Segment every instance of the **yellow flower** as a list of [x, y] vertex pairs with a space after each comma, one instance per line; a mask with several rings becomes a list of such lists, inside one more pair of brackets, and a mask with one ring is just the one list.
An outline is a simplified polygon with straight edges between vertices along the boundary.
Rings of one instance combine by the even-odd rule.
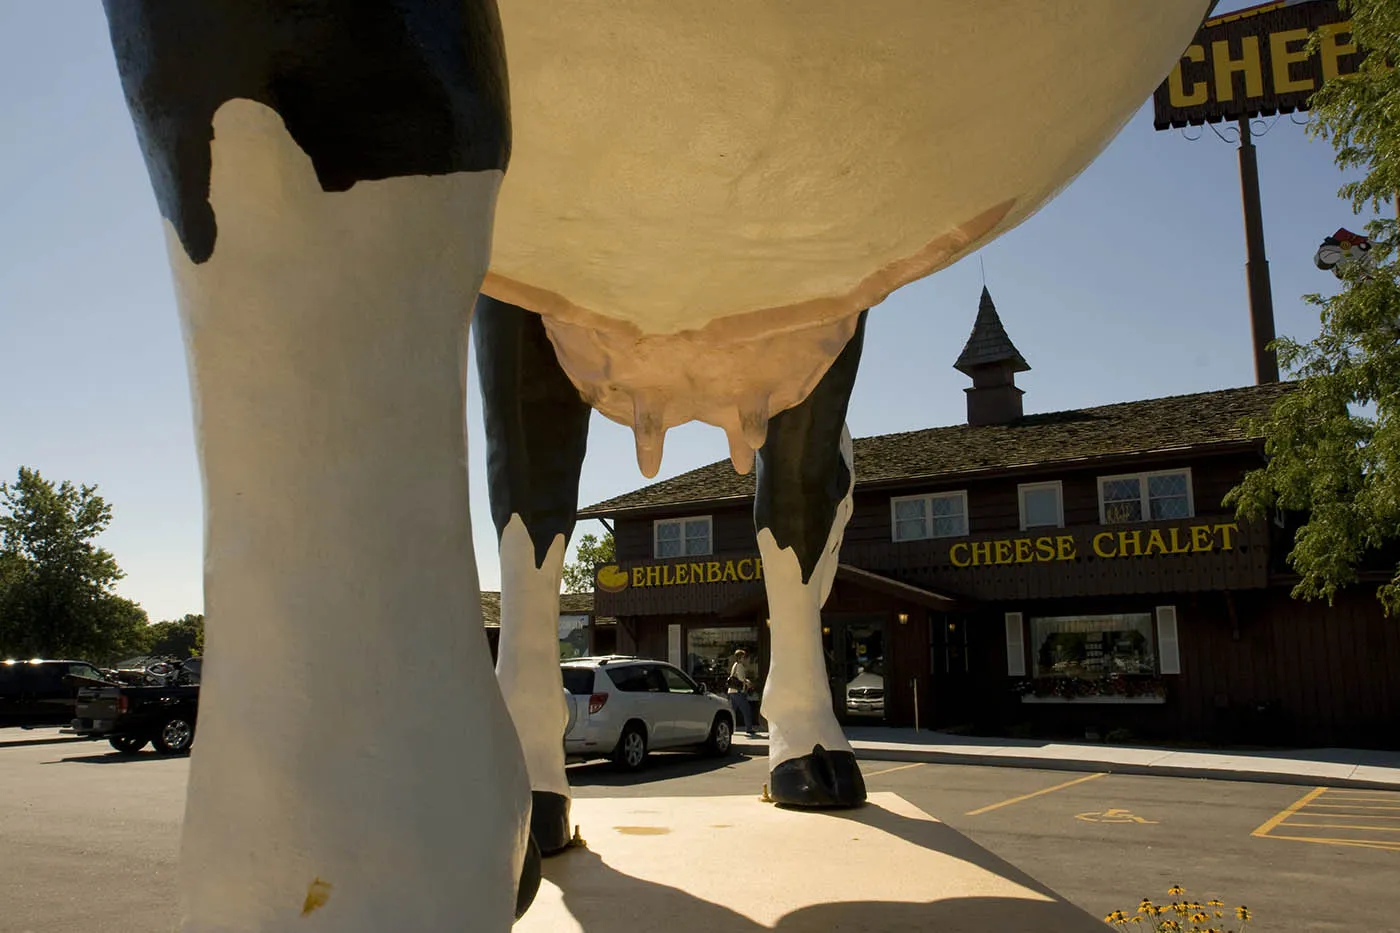
[[1207, 922], [1210, 918], [1208, 914], [1202, 913], [1196, 913], [1192, 915], [1191, 919], [1193, 923], [1202, 923]]
[[1178, 896], [1184, 894], [1184, 889], [1178, 885], [1173, 885], [1167, 892], [1169, 896]]
[[1218, 899], [1213, 899], [1208, 902], [1208, 906], [1213, 907], [1220, 907], [1224, 906], [1224, 903]]
[[1236, 908], [1235, 913], [1238, 920], [1245, 921], [1251, 919], [1251, 914], [1247, 907], [1241, 906]]

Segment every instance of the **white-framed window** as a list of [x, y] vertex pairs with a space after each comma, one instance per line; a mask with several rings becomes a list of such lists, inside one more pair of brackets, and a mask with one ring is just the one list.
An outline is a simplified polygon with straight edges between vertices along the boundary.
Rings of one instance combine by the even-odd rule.
[[1064, 527], [1062, 481], [1042, 482], [1019, 484], [1018, 491], [1021, 530], [1045, 527]]
[[968, 534], [967, 509], [967, 495], [965, 490], [951, 492], [891, 498], [892, 540], [896, 542], [937, 538], [962, 536]]
[[1174, 470], [1098, 477], [1101, 524], [1112, 524], [1189, 518], [1195, 516], [1190, 469]]
[[1036, 677], [1096, 679], [1111, 675], [1158, 674], [1152, 613], [1138, 612], [1107, 615], [1032, 617], [1030, 621], [1031, 656]]
[[713, 554], [712, 516], [698, 516], [681, 518], [656, 520], [654, 524], [654, 558], [669, 558], [708, 555]]

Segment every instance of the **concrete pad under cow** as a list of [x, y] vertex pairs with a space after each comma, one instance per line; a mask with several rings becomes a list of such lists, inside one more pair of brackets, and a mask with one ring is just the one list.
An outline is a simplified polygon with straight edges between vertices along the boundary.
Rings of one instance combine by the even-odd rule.
[[1050, 928], [1062, 933], [1100, 929], [1101, 923], [894, 793], [875, 793], [863, 809], [804, 813], [764, 804], [754, 796], [600, 799], [575, 799], [572, 812], [587, 844], [547, 861], [541, 890], [532, 908], [515, 926], [516, 933], [601, 933], [605, 931], [662, 930], [666, 933], [776, 931], [783, 933], [881, 933], [932, 930], [944, 932]]

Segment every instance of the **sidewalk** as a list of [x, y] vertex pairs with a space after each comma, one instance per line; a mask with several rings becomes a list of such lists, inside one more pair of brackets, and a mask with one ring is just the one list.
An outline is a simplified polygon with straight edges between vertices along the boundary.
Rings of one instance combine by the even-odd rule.
[[[1176, 750], [1146, 746], [969, 737], [903, 728], [854, 727], [844, 730], [859, 760], [901, 761], [1115, 773], [1400, 791], [1400, 752], [1329, 748], [1274, 751]], [[766, 734], [752, 739], [740, 733], [734, 736], [734, 745], [754, 755], [767, 752]]]

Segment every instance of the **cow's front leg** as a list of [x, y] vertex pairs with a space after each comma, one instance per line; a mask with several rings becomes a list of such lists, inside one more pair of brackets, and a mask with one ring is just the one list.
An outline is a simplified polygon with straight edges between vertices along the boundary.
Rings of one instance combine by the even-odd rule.
[[769, 671], [763, 695], [763, 712], [770, 724], [770, 793], [779, 804], [804, 807], [848, 807], [861, 805], [867, 794], [854, 754], [834, 715], [821, 639], [821, 610], [834, 580], [844, 528], [850, 517], [854, 476], [851, 440], [844, 421], [859, 362], [865, 320], [863, 315], [853, 337], [806, 400], [770, 420], [765, 445], [758, 451], [755, 520], [769, 607], [771, 638]]
[[478, 301], [473, 329], [482, 393], [492, 516], [498, 534], [501, 577], [501, 624], [496, 673], [524, 750], [533, 792], [531, 833], [544, 855], [563, 850], [570, 840], [570, 792], [565, 770], [563, 739], [568, 714], [560, 673], [558, 631], [560, 583], [566, 547], [574, 528], [579, 484], [591, 410], [562, 370], [539, 315], [483, 295]]
[[208, 655], [184, 821], [180, 870], [181, 926], [188, 933], [376, 932], [471, 929], [507, 933], [517, 907], [517, 882], [528, 846], [529, 785], [522, 754], [492, 671], [482, 626], [469, 520], [464, 419], [467, 316], [488, 260], [491, 223], [507, 142], [501, 68], [491, 68], [494, 7], [467, 1], [264, 4], [230, 0], [183, 4], [108, 1], [116, 57], [162, 213], [187, 349], [204, 486]]

